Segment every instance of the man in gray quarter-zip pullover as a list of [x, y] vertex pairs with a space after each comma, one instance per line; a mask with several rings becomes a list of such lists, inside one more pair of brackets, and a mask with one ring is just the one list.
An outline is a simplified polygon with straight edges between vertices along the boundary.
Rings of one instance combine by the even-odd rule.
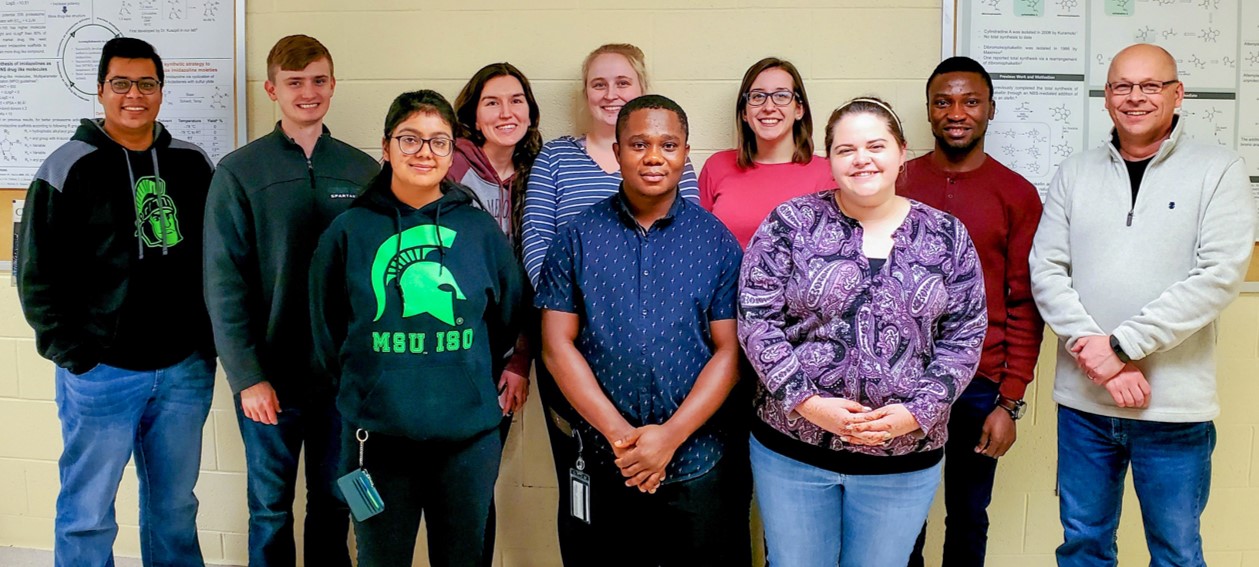
[[1058, 469], [1061, 517], [1066, 541], [1056, 550], [1059, 566], [1116, 565], [1116, 533], [1127, 468], [1130, 464], [1153, 565], [1203, 566], [1199, 519], [1209, 496], [1210, 458], [1216, 439], [1212, 421], [1219, 413], [1214, 362], [1215, 322], [1224, 308], [1237, 296], [1253, 246], [1255, 213], [1244, 163], [1234, 151], [1189, 139], [1176, 112], [1186, 94], [1173, 57], [1159, 46], [1140, 44], [1123, 49], [1111, 62], [1105, 87], [1105, 104], [1115, 128], [1105, 145], [1079, 153], [1063, 162], [1051, 184], [1030, 258], [1033, 293], [1043, 317], [1060, 338], [1053, 397], [1058, 404]]
[[311, 260], [321, 234], [380, 168], [366, 153], [332, 137], [323, 123], [335, 88], [332, 59], [325, 47], [312, 37], [300, 35], [281, 38], [269, 53], [266, 92], [281, 110], [281, 119], [271, 133], [224, 157], [212, 181], [206, 216], [205, 289], [216, 343], [233, 394], [246, 454], [249, 519], [249, 564], [255, 567], [296, 565], [293, 505], [299, 455], [304, 444], [307, 488], [304, 542], [305, 561], [335, 567], [350, 566], [347, 546], [348, 510], [333, 491], [340, 454], [341, 419], [335, 408], [335, 386], [315, 362], [309, 321], [308, 276]]

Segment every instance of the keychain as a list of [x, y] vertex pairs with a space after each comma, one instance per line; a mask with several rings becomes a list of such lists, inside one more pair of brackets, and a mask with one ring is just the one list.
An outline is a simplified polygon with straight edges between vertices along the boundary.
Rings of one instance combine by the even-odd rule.
[[355, 520], [361, 522], [384, 511], [384, 503], [370, 475], [364, 466], [364, 459], [365, 443], [369, 437], [369, 432], [362, 429], [357, 429], [355, 436], [359, 443], [359, 468], [352, 472], [338, 479], [337, 483], [346, 501]]

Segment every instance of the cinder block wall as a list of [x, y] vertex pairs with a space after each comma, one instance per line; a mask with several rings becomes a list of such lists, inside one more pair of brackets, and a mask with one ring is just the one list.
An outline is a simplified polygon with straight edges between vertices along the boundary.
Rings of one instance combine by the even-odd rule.
[[[794, 61], [803, 72], [814, 108], [818, 144], [829, 110], [852, 95], [879, 94], [896, 106], [919, 153], [931, 146], [922, 96], [923, 82], [939, 57], [939, 0], [724, 0], [611, 2], [606, 0], [534, 0], [530, 5], [502, 0], [465, 0], [445, 3], [398, 0], [248, 0], [247, 11], [249, 138], [268, 133], [279, 114], [263, 92], [266, 53], [277, 38], [294, 32], [318, 36], [334, 53], [338, 86], [328, 123], [334, 134], [378, 156], [383, 117], [390, 99], [403, 90], [434, 88], [452, 98], [469, 76], [484, 63], [509, 60], [530, 76], [542, 108], [544, 137], [572, 132], [581, 104], [577, 98], [580, 60], [593, 47], [609, 41], [632, 41], [646, 51], [653, 91], [675, 98], [690, 114], [693, 156], [697, 169], [709, 154], [734, 144], [733, 100], [744, 69], [758, 58], [774, 54]], [[12, 288], [0, 287], [0, 452], [0, 545], [50, 549], [60, 447], [51, 364], [38, 357]], [[1213, 492], [1204, 527], [1208, 563], [1219, 567], [1259, 566], [1259, 414], [1252, 409], [1259, 392], [1259, 296], [1249, 294], [1225, 311], [1220, 332], [1220, 388], [1223, 405], [1215, 463]], [[1032, 410], [1021, 424], [1019, 442], [1001, 464], [991, 515], [990, 566], [1050, 566], [1061, 535], [1054, 492], [1055, 416], [1048, 377], [1028, 391]], [[507, 567], [558, 565], [554, 527], [556, 488], [536, 395], [511, 432], [498, 489], [500, 510], [499, 563]], [[244, 565], [247, 524], [243, 451], [225, 383], [220, 380], [203, 445], [203, 470], [199, 484], [201, 541], [207, 561]], [[129, 470], [117, 503], [121, 531], [116, 550], [119, 555], [138, 556], [136, 479]], [[1122, 564], [1148, 563], [1137, 509], [1131, 493], [1120, 535]], [[938, 550], [942, 529], [939, 506], [933, 511], [930, 547]], [[1041, 377], [1052, 376], [1052, 341], [1043, 346]]]

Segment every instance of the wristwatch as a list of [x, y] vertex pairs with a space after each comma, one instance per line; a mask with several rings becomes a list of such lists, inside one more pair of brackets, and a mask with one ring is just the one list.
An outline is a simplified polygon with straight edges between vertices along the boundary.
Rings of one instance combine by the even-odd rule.
[[1015, 400], [1007, 398], [1003, 396], [998, 396], [997, 405], [1009, 413], [1012, 420], [1016, 421], [1020, 419], [1024, 416], [1026, 409], [1026, 403], [1022, 400]]
[[1126, 364], [1131, 362], [1131, 358], [1126, 354], [1118, 340], [1114, 335], [1111, 335], [1109, 341], [1110, 347], [1120, 361]]

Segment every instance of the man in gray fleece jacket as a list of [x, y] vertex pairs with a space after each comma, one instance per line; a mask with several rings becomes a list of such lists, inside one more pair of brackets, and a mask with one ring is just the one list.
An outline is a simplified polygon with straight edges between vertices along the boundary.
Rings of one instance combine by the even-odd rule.
[[1216, 441], [1212, 419], [1218, 415], [1214, 352], [1217, 316], [1238, 294], [1254, 241], [1255, 212], [1244, 163], [1234, 151], [1188, 139], [1175, 112], [1185, 97], [1173, 57], [1160, 47], [1143, 44], [1126, 47], [1112, 60], [1105, 88], [1105, 105], [1115, 126], [1109, 142], [1080, 153], [1063, 162], [1051, 184], [1030, 258], [1033, 293], [1043, 317], [1060, 339], [1053, 396], [1058, 405], [1058, 469], [1061, 517], [1066, 541], [1056, 550], [1059, 566], [1116, 565], [1116, 534], [1127, 467], [1131, 466], [1153, 565], [1204, 566], [1199, 520], [1209, 495], [1210, 457]]

